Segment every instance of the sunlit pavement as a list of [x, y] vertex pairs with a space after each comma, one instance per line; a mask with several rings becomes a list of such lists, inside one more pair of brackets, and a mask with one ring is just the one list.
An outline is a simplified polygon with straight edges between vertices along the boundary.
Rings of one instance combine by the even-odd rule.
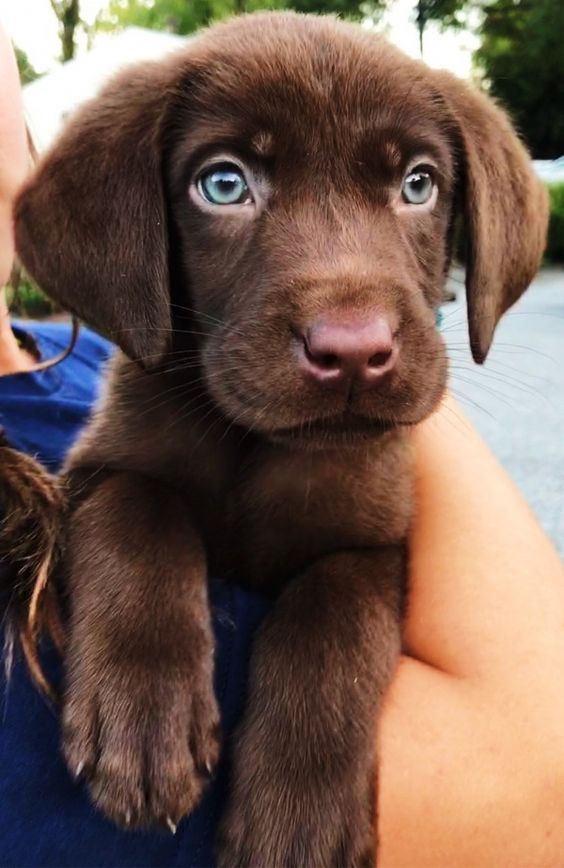
[[455, 272], [451, 284], [457, 293], [457, 301], [444, 306], [441, 330], [449, 346], [451, 362], [451, 389], [468, 415], [516, 482], [545, 528], [564, 555], [564, 268], [547, 268], [542, 271], [522, 299], [505, 316], [497, 329], [492, 349], [483, 368], [474, 364], [469, 354], [462, 272]]

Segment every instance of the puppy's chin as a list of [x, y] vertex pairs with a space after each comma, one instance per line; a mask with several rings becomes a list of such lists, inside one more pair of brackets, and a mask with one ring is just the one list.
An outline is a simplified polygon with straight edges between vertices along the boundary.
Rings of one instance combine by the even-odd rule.
[[420, 423], [437, 408], [445, 394], [445, 386], [434, 394], [427, 394], [424, 400], [411, 407], [409, 412], [378, 414], [356, 412], [346, 407], [326, 415], [307, 415], [297, 411], [277, 413], [264, 413], [264, 408], [250, 405], [239, 401], [217, 402], [228, 423], [270, 442], [288, 448], [312, 451], [358, 448], [388, 437], [395, 431], [402, 430]]
[[422, 413], [408, 417], [398, 417], [390, 418], [362, 416], [349, 411], [334, 416], [317, 419], [309, 419], [295, 425], [262, 432], [266, 439], [273, 443], [296, 449], [311, 451], [354, 449], [388, 439], [393, 433], [413, 426], [420, 423], [434, 411], [443, 397], [444, 393]]
[[305, 418], [287, 425], [277, 427], [256, 421], [245, 426], [254, 431], [258, 435], [273, 444], [304, 451], [343, 450], [360, 448], [379, 441], [385, 441], [396, 432], [419, 424], [435, 410], [444, 396], [444, 391], [428, 402], [423, 410], [420, 406], [419, 412], [406, 415], [389, 417], [362, 415], [347, 409], [329, 416]]
[[295, 448], [314, 450], [338, 448], [353, 448], [380, 438], [389, 433], [397, 427], [396, 423], [390, 420], [360, 416], [347, 410], [342, 413], [330, 417], [315, 419], [307, 419], [298, 424], [269, 431], [266, 436], [272, 442]]

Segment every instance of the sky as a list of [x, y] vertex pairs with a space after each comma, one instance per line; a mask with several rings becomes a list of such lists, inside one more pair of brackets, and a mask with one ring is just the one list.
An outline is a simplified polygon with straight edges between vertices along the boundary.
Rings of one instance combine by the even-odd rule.
[[[48, 0], [0, 0], [0, 20], [14, 42], [27, 53], [32, 64], [40, 73], [54, 67], [60, 48], [57, 32], [57, 23]], [[432, 66], [446, 68], [464, 77], [470, 73], [471, 51], [477, 42], [471, 34], [451, 32], [441, 33], [437, 27], [429, 27], [425, 34], [425, 60]], [[416, 0], [397, 0], [383, 23], [388, 38], [407, 53], [415, 57], [419, 57], [418, 34], [413, 21], [413, 8]], [[102, 0], [81, 0], [81, 14], [87, 22], [93, 21], [97, 13], [106, 3]], [[85, 50], [85, 46], [81, 46], [79, 50]]]

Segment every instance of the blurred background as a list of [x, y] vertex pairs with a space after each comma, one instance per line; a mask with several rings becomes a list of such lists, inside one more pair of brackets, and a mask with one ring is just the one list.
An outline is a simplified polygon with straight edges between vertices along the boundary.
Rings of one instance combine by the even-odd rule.
[[[449, 281], [450, 302], [444, 306], [442, 330], [450, 350], [452, 391], [513, 476], [558, 547], [564, 554], [564, 47], [564, 0], [0, 0], [0, 19], [14, 42], [23, 86], [24, 104], [31, 137], [38, 152], [46, 148], [77, 105], [96, 92], [109, 75], [131, 62], [159, 58], [191, 38], [200, 28], [226, 16], [267, 8], [289, 8], [303, 12], [336, 14], [382, 34], [410, 55], [474, 81], [505, 107], [531, 152], [535, 171], [549, 190], [551, 205], [549, 237], [544, 266], [531, 288], [502, 321], [486, 365], [480, 369], [471, 362], [467, 341], [463, 266], [454, 265]], [[50, 302], [21, 274], [14, 275], [12, 291], [12, 308], [22, 316], [58, 316]], [[453, 424], [464, 425], [463, 419], [453, 419]]]

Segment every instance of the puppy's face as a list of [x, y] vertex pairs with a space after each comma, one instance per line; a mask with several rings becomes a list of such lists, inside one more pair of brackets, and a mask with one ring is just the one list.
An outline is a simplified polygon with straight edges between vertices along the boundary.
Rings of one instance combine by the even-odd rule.
[[207, 387], [227, 416], [276, 438], [321, 441], [373, 436], [396, 424], [415, 423], [431, 411], [445, 390], [446, 364], [442, 342], [435, 327], [435, 310], [440, 300], [448, 258], [449, 227], [452, 221], [455, 166], [450, 144], [431, 92], [413, 86], [425, 81], [425, 71], [406, 65], [377, 41], [356, 39], [356, 32], [345, 29], [338, 39], [314, 27], [301, 33], [302, 47], [284, 31], [268, 46], [253, 33], [234, 44], [215, 45], [189, 77], [189, 99], [173, 108], [175, 133], [168, 163], [169, 200], [180, 248], [185, 300], [201, 333], [200, 348]]
[[[467, 292], [470, 344], [476, 362], [485, 360], [498, 319], [526, 288], [542, 259], [547, 223], [546, 195], [533, 174], [528, 156], [501, 110], [449, 74], [432, 72], [359, 28], [323, 18], [277, 13], [242, 17], [214, 28], [163, 63], [127, 70], [77, 114], [20, 197], [16, 212], [17, 243], [23, 262], [49, 294], [117, 342], [128, 356], [146, 367], [163, 365], [192, 336], [208, 390], [228, 418], [280, 441], [315, 444], [353, 442], [423, 418], [439, 401], [447, 378], [444, 349], [434, 323], [450, 258], [453, 221], [460, 211], [467, 243]], [[187, 370], [194, 377], [193, 355]]]

